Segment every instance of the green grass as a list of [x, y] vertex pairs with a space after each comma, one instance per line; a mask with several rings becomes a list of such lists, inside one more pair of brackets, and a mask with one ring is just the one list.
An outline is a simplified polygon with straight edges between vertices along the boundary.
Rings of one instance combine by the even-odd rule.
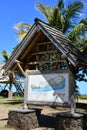
[[8, 103], [10, 102], [4, 104], [6, 108], [7, 107], [10, 108], [8, 107], [12, 107], [15, 108], [13, 107], [19, 108], [23, 108], [23, 103], [17, 103], [13, 102], [15, 103]]
[[18, 108], [23, 106], [24, 98], [19, 96], [13, 96], [13, 98], [11, 99], [6, 98], [2, 96], [0, 96], [0, 103], [1, 103], [7, 107], [15, 106], [19, 107]]
[[0, 96], [0, 100], [5, 99], [3, 96]]
[[0, 130], [13, 130], [14, 128], [12, 126], [6, 125], [4, 126], [0, 126]]
[[87, 95], [81, 95], [77, 97], [80, 99], [87, 100]]
[[15, 100], [18, 100], [23, 101], [24, 99], [25, 98], [18, 95], [17, 96], [13, 96], [14, 101]]
[[[13, 100], [19, 101], [23, 101], [24, 99], [25, 98], [18, 95], [17, 96], [13, 96], [12, 99]], [[2, 96], [0, 96], [0, 101], [5, 101], [9, 100], [9, 99]]]

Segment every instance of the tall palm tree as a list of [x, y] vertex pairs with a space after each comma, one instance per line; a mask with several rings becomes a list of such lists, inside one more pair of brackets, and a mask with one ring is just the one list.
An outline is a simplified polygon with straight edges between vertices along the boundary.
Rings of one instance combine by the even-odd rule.
[[66, 7], [63, 0], [59, 0], [57, 4], [53, 7], [50, 7], [46, 5], [46, 6], [40, 3], [37, 3], [36, 7], [40, 10], [45, 17], [47, 22], [51, 25], [59, 29], [64, 33], [65, 33], [69, 30], [72, 31], [70, 30], [76, 26], [76, 23], [75, 23], [81, 14], [82, 9], [84, 8], [84, 4], [80, 1], [76, 1], [71, 3]]
[[[82, 9], [84, 9], [84, 5], [83, 2], [79, 1], [76, 1], [71, 3], [66, 7], [63, 0], [59, 0], [57, 4], [53, 7], [48, 6], [41, 3], [37, 3], [36, 6], [42, 13], [45, 17], [47, 22], [51, 25], [53, 26], [64, 33], [65, 34], [66, 34], [69, 39], [73, 40], [73, 41], [77, 47], [80, 45], [76, 44], [76, 39], [77, 35], [78, 37], [82, 35], [83, 37], [83, 33], [84, 35], [87, 29], [87, 19], [83, 20], [81, 20]], [[15, 24], [15, 26], [14, 26], [17, 31], [17, 35], [20, 41], [21, 40], [22, 40], [28, 31], [30, 29], [31, 25], [26, 23], [20, 22], [22, 23]]]
[[[78, 49], [82, 52], [84, 53], [82, 54], [87, 54], [87, 37], [86, 39], [87, 35], [87, 19], [81, 19], [81, 17], [80, 17], [82, 14], [82, 9], [84, 9], [84, 5], [83, 2], [79, 1], [75, 1], [71, 3], [66, 7], [63, 0], [59, 0], [57, 4], [53, 7], [46, 6], [40, 3], [39, 3], [36, 5], [37, 7], [42, 13], [45, 17], [47, 22], [51, 25], [63, 32], [71, 41], [72, 39], [72, 41], [77, 48], [78, 46]], [[74, 69], [74, 75], [76, 80], [81, 81], [87, 81], [87, 78], [86, 80], [85, 75], [87, 75], [87, 71], [86, 70], [82, 70], [82, 68], [77, 67], [79, 68]], [[81, 71], [82, 71], [82, 73], [78, 73]]]
[[[53, 26], [64, 33], [68, 38], [72, 40], [75, 46], [79, 48], [78, 49], [82, 52], [84, 53], [82, 54], [87, 54], [87, 37], [86, 39], [87, 35], [87, 19], [83, 19], [83, 16], [81, 20], [81, 18], [82, 12], [84, 8], [84, 3], [79, 0], [80, 1], [75, 1], [71, 3], [70, 3], [66, 6], [64, 2], [64, 0], [59, 0], [57, 4], [53, 7], [48, 6], [41, 3], [37, 3], [36, 6], [42, 13], [45, 17], [47, 22], [51, 25]], [[85, 73], [87, 76], [87, 71], [83, 70], [80, 68], [76, 68], [75, 73], [74, 72], [75, 77], [78, 81], [85, 80], [83, 81], [87, 81], [85, 78]], [[19, 31], [20, 37], [18, 38], [20, 38], [22, 33], [20, 32], [22, 31]], [[82, 71], [82, 75], [81, 72], [79, 75], [79, 71]], [[25, 33], [27, 33], [26, 31]], [[21, 27], [21, 24], [20, 25]]]

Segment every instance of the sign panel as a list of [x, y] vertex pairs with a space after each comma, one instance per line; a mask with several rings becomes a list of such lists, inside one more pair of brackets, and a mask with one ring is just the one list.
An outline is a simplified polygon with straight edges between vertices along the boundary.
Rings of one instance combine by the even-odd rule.
[[62, 103], [70, 101], [69, 100], [69, 74], [67, 73], [61, 74], [57, 73], [53, 73], [51, 74], [42, 74], [28, 75], [28, 97], [27, 95], [28, 99], [26, 100], [30, 101], [43, 102], [58, 102]]

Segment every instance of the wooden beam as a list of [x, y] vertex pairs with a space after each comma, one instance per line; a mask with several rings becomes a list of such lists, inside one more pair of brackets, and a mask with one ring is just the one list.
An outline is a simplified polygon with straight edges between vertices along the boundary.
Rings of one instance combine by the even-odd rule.
[[[32, 53], [29, 54], [28, 58], [24, 59], [22, 59], [23, 63], [24, 61], [28, 61], [28, 60], [31, 56], [43, 54], [49, 53], [47, 54], [58, 53], [58, 50], [53, 50], [51, 51], [45, 51]], [[38, 59], [39, 59], [39, 58], [38, 57]]]
[[37, 43], [37, 46], [41, 45], [50, 44], [53, 42], [40, 42], [42, 43]]
[[16, 63], [21, 72], [24, 76], [25, 77], [26, 77], [25, 73], [23, 69], [20, 64], [21, 62], [17, 60], [16, 59]]
[[32, 65], [39, 64], [50, 63], [63, 62], [67, 62], [64, 60], [57, 60], [53, 61], [37, 61], [28, 63], [26, 64]]
[[[50, 61], [50, 54], [51, 53], [47, 54], [47, 60]], [[47, 43], [47, 51], [49, 51], [50, 47], [49, 43], [48, 45]], [[50, 64], [47, 65], [48, 71], [50, 68]]]
[[[37, 54], [36, 56], [36, 60], [38, 63], [39, 59], [39, 56]], [[39, 46], [37, 46], [36, 49], [37, 53], [39, 50]], [[38, 64], [37, 66], [36, 64], [36, 70], [40, 69], [39, 68]]]
[[16, 61], [15, 59], [16, 63], [18, 63], [22, 64], [22, 62], [16, 59]]
[[66, 58], [66, 61], [69, 73], [71, 74], [74, 79], [75, 79], [75, 77], [72, 69], [73, 65], [72, 68], [69, 64], [68, 60]]
[[49, 54], [53, 53], [57, 53], [59, 51], [55, 50], [51, 50], [53, 51], [45, 51], [33, 53], [29, 54], [32, 55], [36, 55], [49, 53]]
[[37, 33], [34, 38], [29, 44], [24, 51], [25, 52], [21, 55], [21, 59], [24, 59], [25, 58], [28, 53], [29, 55], [29, 51], [31, 51], [34, 47], [32, 46], [36, 45], [36, 43], [41, 34], [39, 33]]

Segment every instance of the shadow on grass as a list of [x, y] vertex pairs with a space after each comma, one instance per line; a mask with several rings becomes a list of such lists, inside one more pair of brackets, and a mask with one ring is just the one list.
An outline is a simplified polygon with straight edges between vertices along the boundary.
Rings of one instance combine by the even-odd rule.
[[76, 108], [78, 108], [87, 109], [87, 103], [76, 103]]

